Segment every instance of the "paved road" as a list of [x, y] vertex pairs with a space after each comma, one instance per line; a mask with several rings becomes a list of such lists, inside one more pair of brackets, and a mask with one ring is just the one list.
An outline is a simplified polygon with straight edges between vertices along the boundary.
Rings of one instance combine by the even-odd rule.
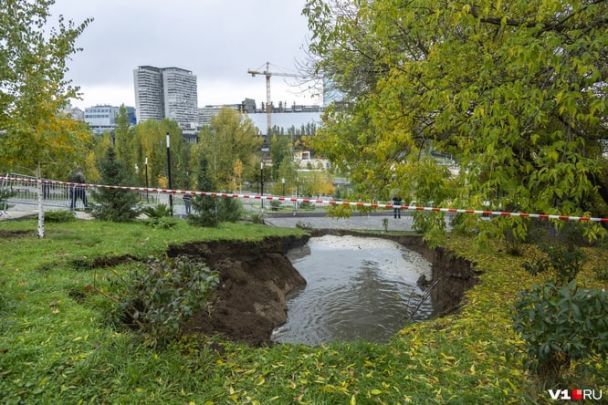
[[412, 231], [413, 218], [409, 216], [404, 216], [400, 219], [395, 219], [390, 215], [355, 216], [345, 219], [338, 219], [329, 217], [313, 216], [303, 216], [305, 213], [298, 213], [297, 217], [269, 217], [265, 218], [265, 222], [271, 225], [281, 227], [294, 227], [298, 224], [315, 229], [347, 229], [370, 230], [384, 230], [384, 225], [383, 220], [388, 218], [388, 231]]

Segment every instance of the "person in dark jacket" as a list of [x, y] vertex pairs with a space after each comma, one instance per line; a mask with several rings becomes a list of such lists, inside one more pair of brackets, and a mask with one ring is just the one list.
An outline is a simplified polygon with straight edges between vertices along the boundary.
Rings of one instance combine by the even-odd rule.
[[183, 199], [185, 208], [186, 215], [190, 215], [191, 213], [191, 204], [192, 196], [190, 193], [186, 193], [183, 195]]
[[393, 208], [394, 218], [396, 219], [401, 217], [401, 211], [402, 199], [401, 197], [396, 195], [397, 196], [394, 196], [392, 200], [393, 202]]
[[86, 180], [82, 171], [82, 169], [77, 169], [70, 177], [69, 182], [77, 184], [72, 184], [70, 187], [70, 191], [71, 203], [70, 208], [74, 211], [78, 199], [81, 199], [85, 208], [87, 207], [86, 189], [84, 185], [77, 185], [80, 184], [85, 184]]

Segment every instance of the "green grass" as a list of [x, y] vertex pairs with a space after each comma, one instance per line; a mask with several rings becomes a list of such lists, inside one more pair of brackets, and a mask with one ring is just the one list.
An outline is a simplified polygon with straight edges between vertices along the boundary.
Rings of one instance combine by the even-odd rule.
[[[137, 334], [118, 330], [107, 321], [112, 302], [105, 294], [84, 294], [84, 301], [71, 298], [70, 291], [86, 291], [86, 286], [95, 283], [97, 289], [112, 296], [112, 280], [133, 268], [133, 264], [123, 264], [114, 268], [80, 271], [73, 268], [73, 260], [88, 260], [95, 257], [130, 254], [139, 257], [162, 255], [168, 245], [194, 240], [239, 239], [255, 240], [265, 236], [294, 234], [302, 231], [241, 224], [225, 225], [217, 229], [196, 228], [181, 222], [171, 230], [152, 229], [141, 224], [116, 224], [88, 221], [48, 225], [47, 239], [39, 240], [33, 236], [0, 240], [0, 397], [3, 403], [74, 403], [78, 402], [215, 403], [347, 403], [353, 399], [358, 403], [497, 403], [548, 402], [549, 395], [539, 388], [534, 378], [522, 371], [523, 343], [512, 329], [510, 308], [518, 290], [537, 280], [521, 270], [522, 258], [512, 257], [496, 248], [479, 250], [466, 238], [450, 237], [448, 247], [477, 263], [483, 281], [467, 293], [466, 304], [458, 314], [406, 327], [388, 343], [337, 343], [325, 346], [279, 345], [268, 348], [253, 348], [212, 338], [188, 337], [161, 351], [155, 351], [143, 345]], [[566, 378], [567, 386], [586, 386], [607, 391], [608, 367], [596, 358], [573, 366]], [[608, 265], [608, 252], [604, 249], [587, 249], [589, 261], [580, 277], [582, 284], [607, 287], [608, 283], [596, 280], [592, 268]], [[0, 230], [35, 229], [35, 221], [3, 221]], [[526, 257], [536, 254], [532, 248], [526, 248]]]

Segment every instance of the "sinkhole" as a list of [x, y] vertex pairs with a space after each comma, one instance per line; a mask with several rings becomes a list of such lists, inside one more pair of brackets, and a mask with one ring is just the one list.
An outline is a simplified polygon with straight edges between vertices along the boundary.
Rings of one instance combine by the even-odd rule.
[[428, 281], [432, 278], [431, 264], [419, 254], [391, 240], [369, 237], [325, 235], [311, 238], [305, 246], [289, 251], [288, 256], [293, 265], [306, 280], [306, 286], [291, 292], [287, 297], [287, 321], [273, 330], [272, 340], [281, 343], [301, 343], [313, 345], [335, 341], [346, 341], [361, 340], [379, 342], [386, 341], [409, 322], [427, 319], [434, 313], [430, 294], [417, 285], [418, 280], [423, 274]]

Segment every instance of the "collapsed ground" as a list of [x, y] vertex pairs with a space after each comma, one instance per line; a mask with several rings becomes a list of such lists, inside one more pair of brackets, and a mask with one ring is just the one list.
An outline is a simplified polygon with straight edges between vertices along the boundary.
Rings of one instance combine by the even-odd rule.
[[[539, 281], [522, 270], [523, 257], [511, 257], [494, 245], [478, 250], [467, 238], [451, 236], [445, 247], [475, 263], [482, 281], [466, 293], [465, 303], [459, 313], [406, 327], [387, 344], [359, 343], [335, 343], [327, 346], [279, 345], [257, 348], [219, 338], [188, 337], [162, 350], [148, 348], [134, 332], [120, 330], [107, 322], [107, 314], [113, 303], [105, 295], [87, 293], [86, 286], [95, 284], [96, 289], [110, 292], [116, 276], [132, 270], [133, 262], [107, 263], [107, 258], [118, 257], [140, 259], [170, 251], [170, 247], [201, 241], [230, 240], [259, 241], [266, 237], [302, 236], [302, 232], [252, 225], [227, 225], [217, 229], [193, 228], [181, 222], [175, 230], [156, 230], [140, 224], [113, 224], [91, 221], [49, 225], [47, 240], [37, 240], [34, 235], [20, 232], [36, 229], [33, 221], [1, 222], [0, 250], [0, 396], [6, 402], [75, 402], [79, 400], [118, 402], [149, 401], [266, 403], [273, 399], [282, 402], [337, 402], [360, 401], [434, 403], [456, 402], [467, 403], [545, 401], [549, 398], [532, 377], [522, 371], [523, 343], [512, 329], [510, 307], [520, 289]], [[584, 386], [607, 390], [608, 369], [598, 358], [574, 364], [567, 376], [568, 386]], [[590, 268], [608, 265], [607, 249], [586, 248], [588, 262], [579, 278], [581, 285], [607, 287], [596, 279]], [[532, 247], [524, 247], [524, 258], [538, 254]]]

